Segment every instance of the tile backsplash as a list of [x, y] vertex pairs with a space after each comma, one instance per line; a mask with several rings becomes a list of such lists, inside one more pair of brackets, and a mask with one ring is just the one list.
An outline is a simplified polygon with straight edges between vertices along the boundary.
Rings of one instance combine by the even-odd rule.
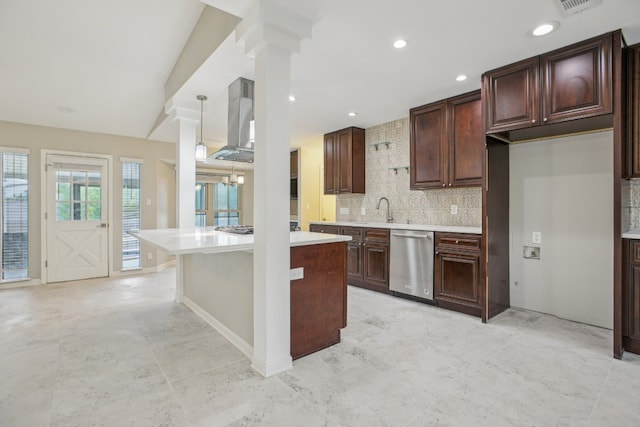
[[622, 224], [623, 232], [629, 230], [640, 230], [640, 181], [636, 180], [627, 180], [622, 182], [623, 187], [622, 192], [621, 206], [622, 210]]
[[[408, 117], [365, 129], [366, 161], [366, 194], [345, 194], [336, 196], [336, 221], [371, 222], [386, 222], [386, 203], [382, 202], [378, 211], [376, 206], [381, 197], [388, 197], [390, 204], [391, 213], [395, 223], [404, 223], [481, 227], [482, 192], [480, 187], [451, 189], [417, 190], [409, 190], [409, 169], [398, 169], [397, 173], [392, 168], [409, 168], [409, 150], [410, 126]], [[451, 205], [457, 205], [457, 214], [451, 214]], [[378, 145], [377, 151], [373, 144], [389, 142], [388, 146]]]

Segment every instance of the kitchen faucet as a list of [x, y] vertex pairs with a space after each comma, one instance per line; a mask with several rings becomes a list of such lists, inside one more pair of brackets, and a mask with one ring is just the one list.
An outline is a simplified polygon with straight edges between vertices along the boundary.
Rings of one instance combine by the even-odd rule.
[[391, 223], [393, 222], [393, 218], [391, 215], [390, 211], [390, 207], [389, 200], [385, 197], [381, 197], [377, 204], [376, 209], [378, 210], [380, 209], [380, 205], [383, 199], [384, 200], [387, 202], [387, 223]]

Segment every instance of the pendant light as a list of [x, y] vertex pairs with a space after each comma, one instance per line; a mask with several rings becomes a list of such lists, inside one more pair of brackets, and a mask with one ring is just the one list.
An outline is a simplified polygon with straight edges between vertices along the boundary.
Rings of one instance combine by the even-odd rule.
[[203, 102], [207, 100], [207, 96], [203, 95], [198, 95], [197, 98], [201, 103], [201, 118], [200, 125], [201, 123], [200, 141], [195, 148], [195, 156], [196, 160], [202, 161], [206, 160], [207, 156], [207, 148], [205, 144], [204, 146], [203, 139]]
[[227, 183], [233, 186], [240, 184], [239, 185], [245, 184], [244, 183], [244, 175], [240, 175], [236, 174], [234, 168], [234, 164], [232, 164], [232, 169], [231, 173], [228, 177]]

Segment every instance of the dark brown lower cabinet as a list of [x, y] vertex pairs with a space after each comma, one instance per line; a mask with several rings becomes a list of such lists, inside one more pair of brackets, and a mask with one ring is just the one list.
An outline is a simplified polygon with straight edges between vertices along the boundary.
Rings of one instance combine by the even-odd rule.
[[623, 288], [623, 323], [622, 327], [623, 341], [623, 345], [625, 350], [633, 353], [640, 354], [640, 240], [626, 240], [625, 245], [627, 249], [625, 255], [626, 260], [625, 264], [625, 278]]
[[364, 263], [363, 280], [372, 286], [377, 286], [385, 292], [389, 292], [389, 245], [377, 243], [365, 243], [363, 251], [364, 259]]
[[436, 233], [435, 262], [434, 296], [439, 306], [449, 309], [480, 317], [482, 308], [481, 287], [482, 268], [481, 259], [481, 236], [465, 234], [443, 233]]
[[389, 230], [382, 229], [355, 227], [341, 227], [341, 234], [351, 236], [352, 240], [347, 243], [347, 276], [348, 284], [368, 289], [385, 293], [389, 293]]
[[292, 247], [290, 252], [291, 262], [291, 268], [304, 268], [304, 277], [299, 280], [292, 280], [290, 285], [291, 327], [291, 355], [293, 360], [340, 342], [340, 329], [346, 326], [346, 309], [347, 305], [346, 282], [346, 242], [332, 243], [304, 246]]

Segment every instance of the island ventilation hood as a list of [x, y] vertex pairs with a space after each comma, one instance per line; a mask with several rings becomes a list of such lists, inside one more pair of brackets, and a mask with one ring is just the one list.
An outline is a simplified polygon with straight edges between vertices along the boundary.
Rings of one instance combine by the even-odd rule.
[[254, 157], [254, 116], [253, 112], [254, 94], [254, 81], [243, 78], [239, 78], [229, 85], [228, 94], [229, 98], [228, 109], [228, 136], [227, 145], [209, 156], [207, 160], [222, 160], [253, 163]]

